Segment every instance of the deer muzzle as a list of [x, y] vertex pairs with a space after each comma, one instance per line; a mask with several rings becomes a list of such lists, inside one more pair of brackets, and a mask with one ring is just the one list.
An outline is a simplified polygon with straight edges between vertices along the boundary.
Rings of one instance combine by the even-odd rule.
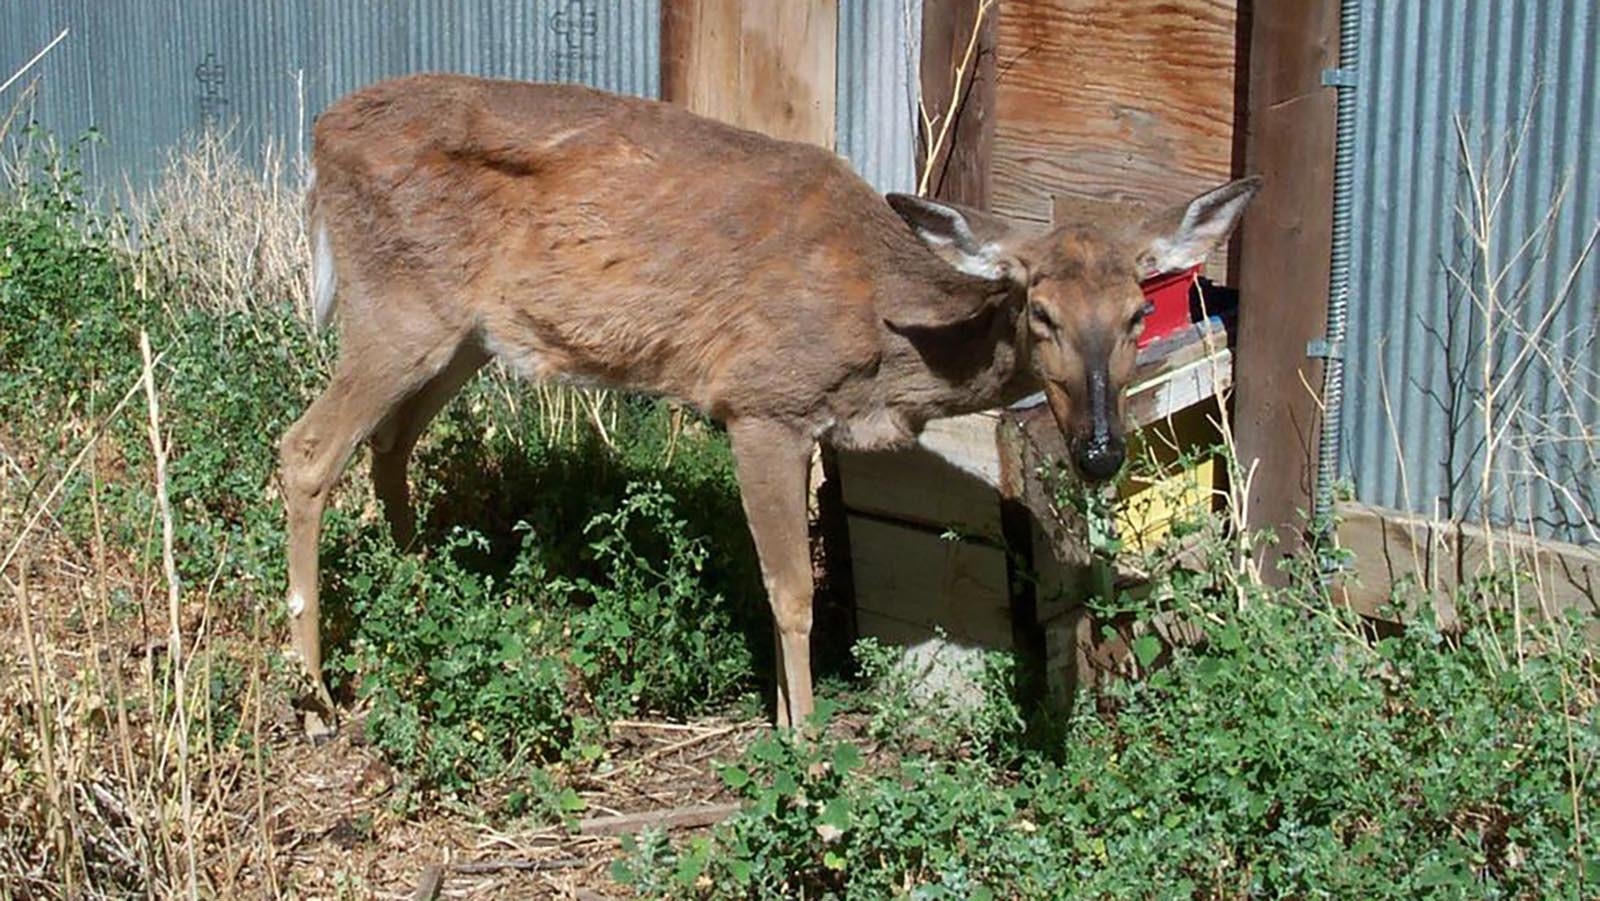
[[1047, 387], [1046, 396], [1054, 416], [1066, 439], [1072, 461], [1081, 478], [1090, 484], [1108, 481], [1119, 472], [1126, 458], [1126, 445], [1116, 419], [1114, 397], [1109, 385], [1108, 373], [1101, 370], [1089, 373], [1086, 386], [1087, 411], [1076, 411], [1063, 386], [1054, 383]]

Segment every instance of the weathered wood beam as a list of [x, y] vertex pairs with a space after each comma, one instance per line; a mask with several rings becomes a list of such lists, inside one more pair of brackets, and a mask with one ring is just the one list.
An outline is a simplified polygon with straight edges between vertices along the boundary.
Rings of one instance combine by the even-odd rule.
[[[992, 178], [991, 163], [995, 131], [996, 61], [999, 3], [989, 10], [979, 28], [971, 65], [962, 79], [961, 96], [955, 96], [957, 70], [964, 58], [982, 0], [924, 0], [920, 73], [922, 108], [919, 114], [933, 118], [935, 135], [941, 120], [954, 105], [956, 118], [934, 163], [928, 195], [983, 210], [990, 207]], [[924, 133], [918, 156], [918, 175], [927, 165], [926, 156], [933, 138]]]
[[[1253, 475], [1248, 492], [1251, 529], [1276, 528], [1283, 540], [1271, 554], [1275, 558], [1299, 545], [1304, 511], [1310, 510], [1319, 418], [1320, 361], [1307, 356], [1307, 344], [1325, 333], [1329, 267], [1336, 95], [1321, 83], [1323, 70], [1337, 65], [1338, 0], [1275, 0], [1253, 5], [1251, 16], [1245, 169], [1266, 177], [1266, 184], [1246, 216], [1239, 234], [1241, 305], [1235, 364], [1234, 415], [1240, 465]], [[1276, 579], [1277, 569], [1269, 559], [1263, 573]]]
[[834, 145], [837, 16], [838, 0], [662, 0], [662, 97], [698, 113], [786, 140], [806, 141], [830, 148]]

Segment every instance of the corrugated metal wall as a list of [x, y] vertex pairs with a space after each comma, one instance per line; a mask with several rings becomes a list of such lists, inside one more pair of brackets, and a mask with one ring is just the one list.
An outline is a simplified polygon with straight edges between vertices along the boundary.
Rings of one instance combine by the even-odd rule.
[[[123, 173], [138, 185], [158, 168], [164, 150], [207, 122], [231, 124], [244, 147], [258, 147], [269, 137], [294, 150], [312, 114], [349, 89], [388, 76], [429, 69], [538, 80], [574, 81], [641, 96], [659, 96], [660, 0], [489, 0], [444, 4], [432, 0], [245, 3], [205, 0], [51, 0], [0, 4], [0, 69], [7, 75], [66, 27], [71, 35], [29, 74], [38, 77], [35, 117], [62, 139], [74, 138], [94, 126], [106, 140], [88, 148], [91, 183], [120, 186]], [[922, 0], [840, 0], [838, 35], [837, 148], [880, 191], [914, 188], [917, 67]]]
[[424, 70], [447, 70], [502, 77], [575, 82], [643, 96], [659, 96], [660, 0], [478, 0], [444, 3], [433, 0], [271, 0], [32, 0], [0, 3], [0, 68], [7, 76], [66, 27], [72, 32], [31, 74], [38, 76], [35, 118], [61, 138], [72, 139], [93, 126], [105, 137], [87, 160], [91, 184], [119, 186], [123, 172], [137, 185], [152, 174], [165, 149], [207, 122], [232, 123], [245, 148], [257, 148], [269, 136], [293, 150], [313, 114], [348, 90], [382, 77]]
[[[1345, 467], [1361, 500], [1427, 514], [1477, 517], [1484, 452], [1484, 350], [1490, 350], [1498, 455], [1504, 470], [1493, 486], [1495, 514], [1556, 538], [1600, 543], [1590, 526], [1600, 514], [1600, 470], [1595, 459], [1600, 428], [1600, 260], [1590, 260], [1570, 280], [1600, 217], [1600, 12], [1592, 0], [1368, 0], [1364, 13], [1350, 332]], [[1471, 154], [1493, 184], [1494, 213], [1487, 272], [1505, 271], [1492, 317], [1449, 273], [1452, 268], [1483, 285], [1485, 268], [1460, 211], [1473, 211], [1465, 154]], [[1557, 197], [1559, 213], [1545, 225]]]
[[920, 89], [921, 0], [839, 0], [836, 90], [836, 147], [877, 190], [909, 192], [915, 189], [916, 141], [916, 104]]

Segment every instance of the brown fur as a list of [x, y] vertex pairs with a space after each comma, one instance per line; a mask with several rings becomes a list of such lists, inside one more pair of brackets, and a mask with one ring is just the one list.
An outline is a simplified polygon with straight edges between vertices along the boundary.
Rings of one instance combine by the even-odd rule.
[[[314, 128], [315, 185], [308, 198], [314, 240], [325, 229], [335, 281], [343, 352], [330, 385], [282, 442], [296, 648], [318, 678], [316, 544], [322, 504], [352, 452], [365, 440], [374, 446], [374, 481], [398, 536], [410, 536], [405, 461], [428, 421], [484, 362], [497, 354], [530, 377], [598, 383], [679, 397], [729, 426], [747, 511], [779, 627], [781, 723], [809, 713], [810, 578], [804, 526], [806, 460], [816, 439], [867, 450], [906, 446], [929, 418], [988, 408], [1038, 389], [1043, 376], [1064, 428], [1084, 431], [1085, 360], [1105, 351], [1118, 394], [1132, 368], [1137, 248], [1086, 228], [1031, 239], [974, 212], [967, 220], [981, 239], [1007, 245], [1009, 279], [978, 278], [955, 270], [835, 155], [814, 146], [773, 140], [661, 104], [583, 89], [426, 74], [381, 83], [346, 96], [320, 116]], [[1028, 301], [1051, 309], [1055, 327], [1043, 328], [1025, 312]]]

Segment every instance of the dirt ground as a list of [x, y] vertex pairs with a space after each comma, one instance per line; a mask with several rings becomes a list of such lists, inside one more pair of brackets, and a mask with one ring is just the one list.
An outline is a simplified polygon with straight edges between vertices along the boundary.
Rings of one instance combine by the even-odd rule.
[[587, 808], [573, 827], [499, 828], [467, 816], [443, 812], [423, 818], [401, 819], [390, 811], [395, 775], [359, 738], [358, 729], [345, 729], [335, 741], [318, 748], [304, 742], [279, 752], [272, 797], [281, 807], [274, 811], [273, 830], [283, 836], [275, 864], [284, 879], [307, 897], [339, 897], [341, 889], [376, 898], [556, 898], [593, 899], [629, 897], [628, 891], [611, 880], [608, 867], [621, 851], [617, 830], [634, 831], [646, 824], [664, 825], [678, 837], [725, 815], [736, 802], [716, 775], [715, 762], [734, 759], [748, 742], [768, 727], [765, 722], [711, 719], [688, 724], [643, 721], [617, 722], [607, 749], [608, 767], [575, 785]]
[[243, 711], [245, 740], [210, 745], [214, 724], [189, 723], [203, 744], [180, 751], [164, 657], [169, 654], [165, 586], [146, 569], [71, 546], [49, 528], [36, 531], [5, 576], [6, 603], [0, 603], [0, 898], [120, 897], [117, 887], [147, 886], [158, 896], [185, 883], [190, 846], [201, 897], [334, 899], [529, 898], [605, 899], [629, 896], [608, 874], [624, 833], [659, 824], [679, 838], [726, 816], [737, 806], [717, 774], [717, 763], [731, 761], [770, 726], [764, 719], [709, 718], [689, 723], [643, 720], [614, 722], [600, 762], [555, 777], [582, 797], [584, 807], [563, 825], [535, 825], [532, 817], [495, 822], [482, 813], [520, 786], [479, 786], [478, 806], [431, 800], [407, 811], [401, 778], [363, 738], [362, 709], [345, 710], [337, 737], [319, 746], [306, 740], [270, 652], [286, 638], [267, 626], [227, 622], [208, 606], [205, 586], [186, 586], [179, 606], [192, 710], [222, 710], [225, 706], [205, 703], [209, 661], [225, 659], [248, 668], [236, 709]]

